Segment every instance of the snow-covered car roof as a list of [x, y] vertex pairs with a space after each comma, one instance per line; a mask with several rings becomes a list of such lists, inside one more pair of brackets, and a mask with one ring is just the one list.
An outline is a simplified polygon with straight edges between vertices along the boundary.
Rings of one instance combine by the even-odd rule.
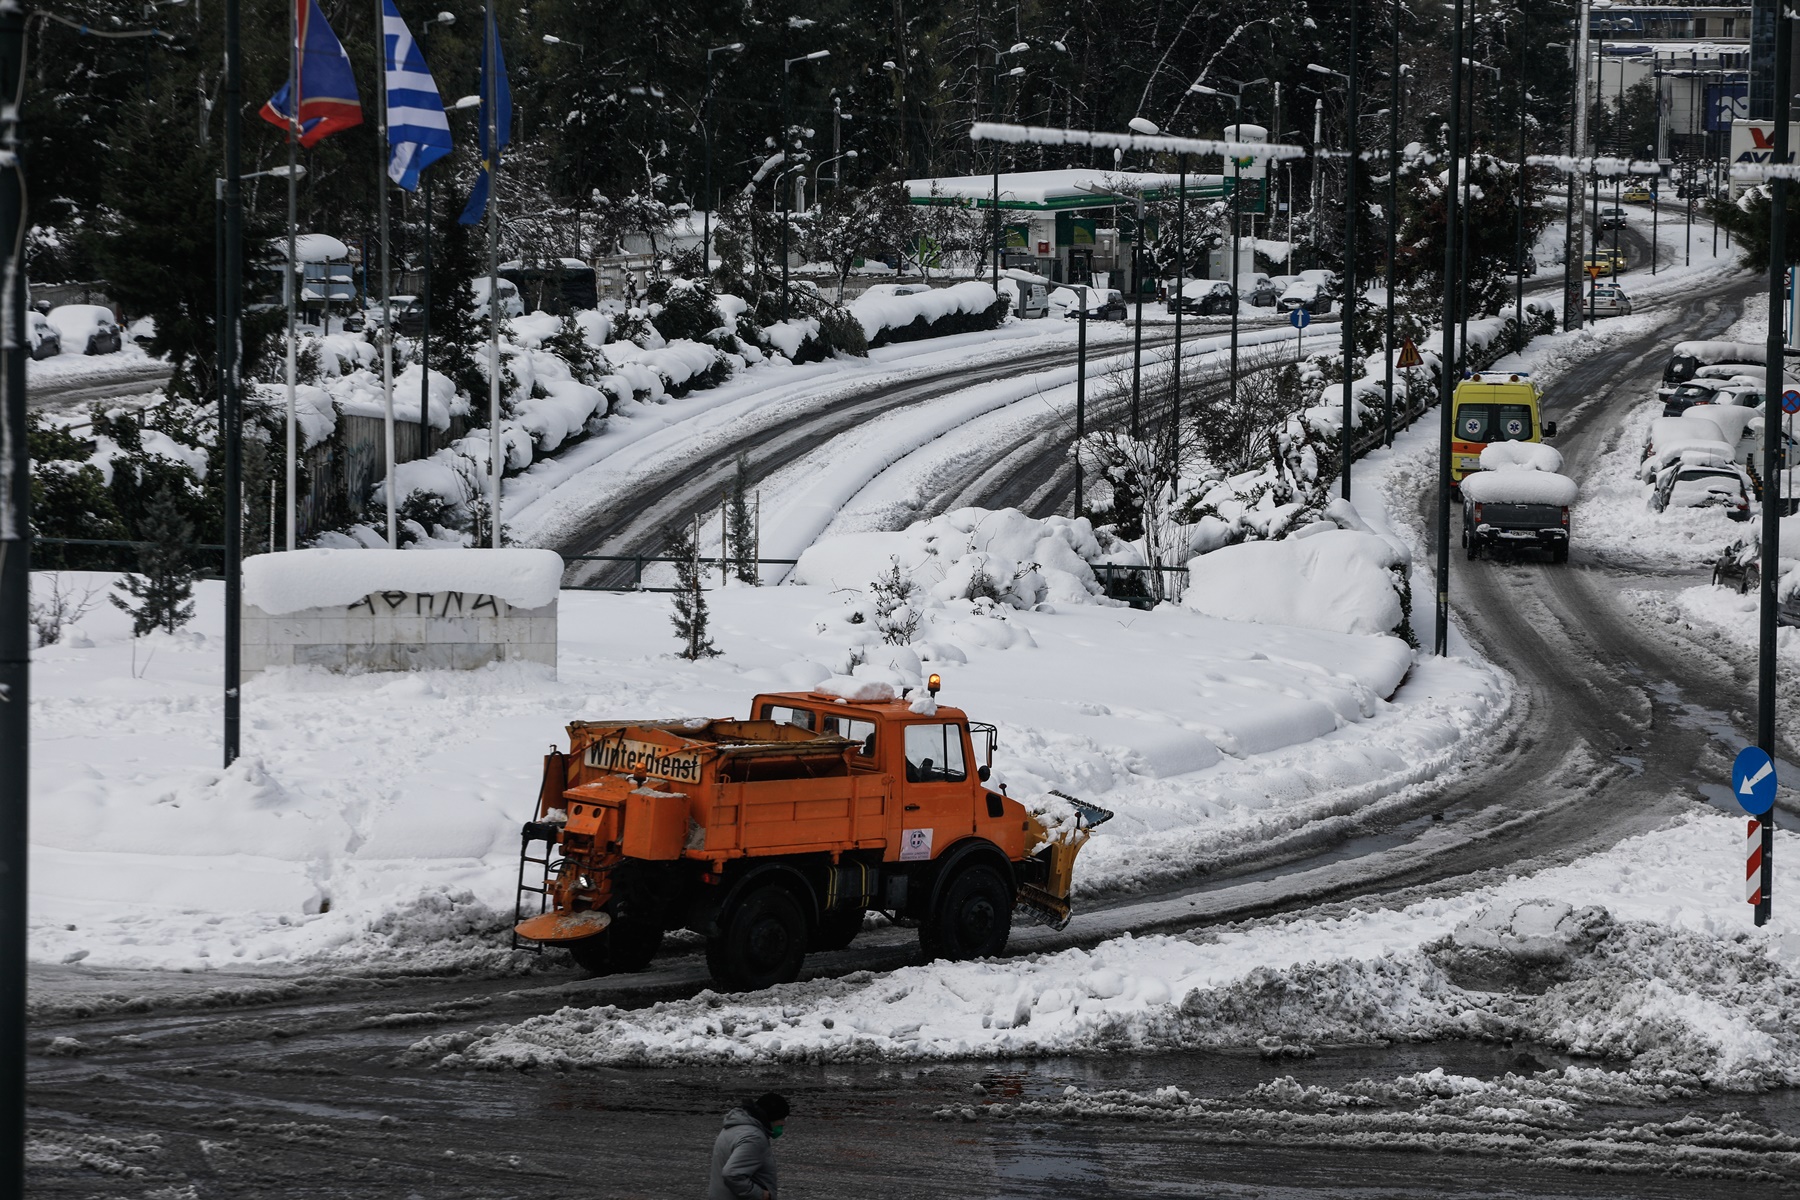
[[51, 326], [55, 328], [69, 349], [78, 351], [85, 348], [87, 339], [95, 330], [117, 327], [112, 311], [104, 306], [87, 304], [61, 305], [52, 309], [47, 318]]
[[1466, 500], [1476, 503], [1528, 504], [1564, 507], [1573, 504], [1580, 491], [1575, 481], [1559, 473], [1515, 466], [1492, 470], [1483, 470], [1465, 477], [1460, 488]]

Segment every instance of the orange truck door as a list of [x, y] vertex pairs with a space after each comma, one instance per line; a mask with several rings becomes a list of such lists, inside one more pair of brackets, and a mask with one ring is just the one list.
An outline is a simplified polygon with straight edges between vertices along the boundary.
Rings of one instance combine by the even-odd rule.
[[946, 847], [974, 831], [971, 776], [972, 769], [964, 726], [955, 721], [920, 721], [903, 726], [904, 781], [897, 844], [889, 846], [889, 858], [901, 861], [930, 861]]

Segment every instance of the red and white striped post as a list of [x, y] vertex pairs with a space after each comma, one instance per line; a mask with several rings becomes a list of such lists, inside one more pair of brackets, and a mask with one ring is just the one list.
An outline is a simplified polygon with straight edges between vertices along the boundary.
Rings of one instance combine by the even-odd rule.
[[1753, 818], [1748, 821], [1746, 848], [1746, 901], [1760, 908], [1763, 898], [1763, 846], [1762, 823]]

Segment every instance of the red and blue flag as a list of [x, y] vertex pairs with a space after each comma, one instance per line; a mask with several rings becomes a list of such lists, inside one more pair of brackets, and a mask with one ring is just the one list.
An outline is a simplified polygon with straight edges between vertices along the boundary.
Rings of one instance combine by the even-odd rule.
[[[349, 57], [314, 0], [295, 0], [297, 16], [299, 145], [309, 149], [326, 136], [362, 123], [362, 112]], [[290, 79], [261, 109], [262, 118], [285, 130], [289, 128], [293, 112], [294, 80]]]

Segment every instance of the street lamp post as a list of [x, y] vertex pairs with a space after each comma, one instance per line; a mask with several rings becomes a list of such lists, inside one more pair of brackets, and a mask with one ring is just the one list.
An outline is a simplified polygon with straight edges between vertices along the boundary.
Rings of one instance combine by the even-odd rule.
[[[819, 50], [804, 55], [784, 59], [780, 101], [781, 123], [781, 148], [784, 155], [790, 152], [792, 140], [788, 112], [788, 79], [793, 64], [824, 59], [830, 56], [830, 50]], [[781, 320], [786, 321], [789, 316], [789, 249], [791, 205], [785, 192], [781, 192], [782, 212], [782, 273]]]
[[[1454, 295], [1450, 284], [1459, 268], [1456, 238], [1447, 235], [1445, 242], [1444, 292], [1440, 382], [1439, 483], [1437, 496], [1434, 652], [1441, 657], [1448, 654], [1448, 580], [1453, 401], [1456, 378], [1452, 367], [1455, 352]], [[1460, 140], [1461, 103], [1453, 102], [1450, 106], [1448, 185], [1445, 194], [1447, 228], [1453, 229], [1460, 218], [1458, 190], [1459, 159], [1456, 150]], [[1450, 95], [1454, 101], [1461, 97], [1463, 41], [1462, 0], [1453, 0], [1454, 18], [1452, 39]]]
[[1341, 496], [1347, 500], [1351, 494], [1351, 468], [1354, 456], [1354, 423], [1355, 335], [1358, 295], [1356, 264], [1357, 177], [1360, 154], [1359, 143], [1357, 16], [1356, 0], [1349, 0], [1349, 72], [1339, 72], [1318, 64], [1308, 63], [1307, 70], [1345, 80], [1347, 94], [1347, 150], [1344, 208], [1345, 213], [1343, 295], [1343, 387], [1341, 441]]
[[1386, 261], [1385, 368], [1384, 379], [1385, 446], [1391, 447], [1394, 439], [1393, 379], [1394, 375], [1396, 312], [1395, 283], [1398, 225], [1398, 141], [1400, 124], [1401, 76], [1406, 68], [1399, 61], [1400, 40], [1399, 9], [1397, 4], [1394, 9], [1395, 24], [1392, 40], [1390, 70], [1389, 186], [1387, 207], [1388, 241]]
[[[1142, 243], [1144, 236], [1145, 213], [1142, 192], [1135, 197], [1135, 220], [1132, 248], [1131, 280], [1135, 296], [1136, 314], [1133, 349], [1133, 369], [1130, 420], [1131, 435], [1135, 440], [1141, 436], [1141, 369], [1143, 318]], [[1127, 123], [1132, 131], [1150, 136], [1159, 135], [1160, 129], [1154, 122], [1142, 117], [1134, 117]]]
[[[1239, 196], [1240, 173], [1235, 159], [1230, 159], [1232, 239], [1231, 246], [1231, 263], [1228, 269], [1228, 281], [1232, 304], [1229, 343], [1229, 386], [1234, 404], [1239, 380], [1239, 308], [1240, 209]], [[1222, 91], [1196, 82], [1190, 87], [1189, 92], [1212, 96], [1232, 102], [1234, 106], [1234, 132], [1242, 123], [1241, 113], [1242, 89], [1236, 94]], [[1227, 139], [1232, 140], [1235, 133], [1227, 131]]]
[[714, 205], [711, 183], [712, 149], [711, 134], [711, 108], [714, 90], [712, 61], [714, 56], [721, 53], [739, 53], [745, 48], [743, 43], [735, 42], [706, 51], [705, 66], [706, 82], [702, 105], [703, 154], [704, 158], [702, 268], [705, 273], [710, 274], [710, 240], [711, 210]]
[[[1000, 144], [995, 142], [991, 164], [992, 176], [991, 236], [990, 247], [992, 259], [992, 286], [998, 297], [999, 273], [1003, 251], [1002, 225], [1000, 215]], [[1016, 42], [1003, 52], [997, 45], [988, 45], [994, 55], [990, 111], [994, 121], [999, 122], [1001, 118], [999, 98], [1000, 62], [1003, 56], [1025, 52], [1030, 48], [1026, 42]], [[1023, 68], [1014, 68], [1008, 75], [1024, 74]]]

